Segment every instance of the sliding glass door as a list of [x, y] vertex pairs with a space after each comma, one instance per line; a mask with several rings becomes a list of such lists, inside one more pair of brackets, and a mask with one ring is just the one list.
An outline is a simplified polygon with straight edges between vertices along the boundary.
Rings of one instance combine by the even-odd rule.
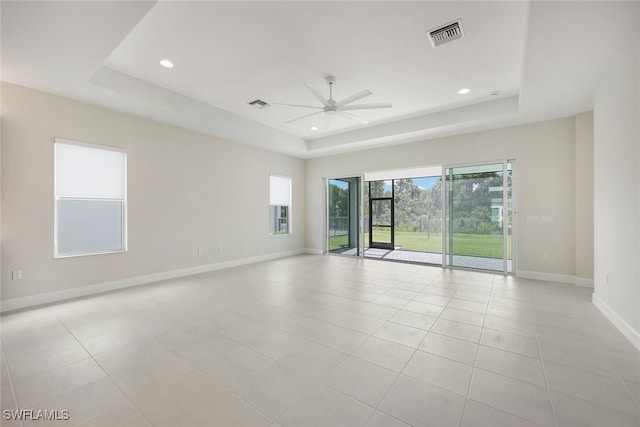
[[328, 252], [346, 255], [361, 256], [360, 217], [360, 195], [361, 177], [351, 177], [349, 178], [327, 179], [327, 244]]
[[444, 264], [448, 266], [498, 271], [507, 273], [512, 271], [512, 252], [511, 248], [512, 228], [512, 161], [505, 161], [500, 163], [450, 167], [444, 168], [444, 177], [446, 184], [446, 212], [445, 217], [446, 231]]

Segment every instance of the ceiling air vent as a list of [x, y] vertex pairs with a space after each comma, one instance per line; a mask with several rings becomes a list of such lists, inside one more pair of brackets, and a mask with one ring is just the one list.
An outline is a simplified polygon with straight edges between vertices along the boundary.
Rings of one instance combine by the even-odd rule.
[[269, 107], [271, 105], [266, 102], [259, 99], [257, 99], [255, 100], [248, 103], [248, 104], [256, 108], [261, 109]]
[[431, 43], [434, 48], [457, 39], [464, 37], [464, 34], [461, 22], [461, 20], [457, 20], [444, 26], [429, 31], [429, 39]]

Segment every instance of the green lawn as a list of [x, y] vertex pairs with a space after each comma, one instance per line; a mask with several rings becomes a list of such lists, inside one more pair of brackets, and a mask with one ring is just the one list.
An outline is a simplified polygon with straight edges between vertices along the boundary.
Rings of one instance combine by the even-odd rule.
[[[462, 255], [495, 258], [501, 259], [503, 255], [503, 240], [502, 235], [468, 234], [456, 233], [454, 236], [454, 242], [453, 253], [456, 255]], [[423, 252], [442, 253], [442, 242], [440, 233], [431, 233], [428, 240], [426, 232], [411, 232], [395, 231], [395, 246], [407, 250]], [[374, 239], [381, 241], [388, 241], [388, 235], [379, 235], [376, 229], [374, 232]], [[365, 245], [368, 245], [368, 232], [365, 235]], [[508, 241], [510, 246], [510, 235]]]
[[[470, 234], [454, 233], [454, 255], [462, 255], [495, 258], [501, 259], [503, 255], [502, 247], [503, 241], [501, 235]], [[441, 233], [432, 233], [428, 239], [426, 232], [411, 232], [395, 231], [395, 246], [407, 250], [423, 252], [441, 253], [442, 249]], [[343, 247], [348, 244], [348, 235], [331, 237], [329, 244], [329, 250], [334, 250]], [[384, 242], [389, 240], [389, 233], [384, 230], [374, 230], [374, 237], [376, 241]], [[364, 241], [366, 246], [368, 246], [369, 240], [369, 234], [365, 232]], [[508, 242], [511, 246], [511, 237], [509, 236]]]
[[340, 236], [336, 236], [330, 237], [329, 242], [329, 249], [330, 251], [341, 248], [346, 247], [347, 244], [348, 246], [348, 235], [342, 235]]

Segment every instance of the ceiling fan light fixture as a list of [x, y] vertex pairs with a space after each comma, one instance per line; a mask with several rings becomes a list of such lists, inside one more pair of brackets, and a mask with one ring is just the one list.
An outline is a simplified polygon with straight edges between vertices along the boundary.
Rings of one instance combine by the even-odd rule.
[[166, 59], [162, 59], [160, 62], [161, 65], [166, 68], [173, 68], [174, 66], [174, 65], [170, 60]]
[[458, 91], [458, 94], [463, 95], [467, 94], [471, 91], [470, 90], [469, 88], [463, 88]]

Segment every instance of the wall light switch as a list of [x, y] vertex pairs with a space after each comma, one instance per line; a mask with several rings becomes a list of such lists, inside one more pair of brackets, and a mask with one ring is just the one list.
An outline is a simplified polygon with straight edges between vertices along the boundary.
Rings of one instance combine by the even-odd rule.
[[22, 278], [22, 271], [20, 270], [14, 270], [12, 273], [12, 280], [21, 280]]

